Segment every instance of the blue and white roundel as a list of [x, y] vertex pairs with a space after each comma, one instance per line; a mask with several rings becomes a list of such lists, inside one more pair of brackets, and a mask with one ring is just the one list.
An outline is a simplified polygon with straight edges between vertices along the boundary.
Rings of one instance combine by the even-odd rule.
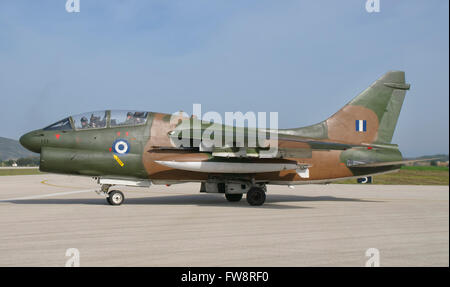
[[124, 154], [128, 153], [129, 149], [129, 145], [127, 141], [123, 139], [117, 139], [113, 144], [112, 148], [115, 153], [120, 154]]

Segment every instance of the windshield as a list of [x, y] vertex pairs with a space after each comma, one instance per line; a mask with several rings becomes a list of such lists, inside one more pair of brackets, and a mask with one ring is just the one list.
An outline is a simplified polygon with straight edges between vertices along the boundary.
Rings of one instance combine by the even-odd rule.
[[72, 128], [70, 123], [70, 119], [68, 118], [66, 118], [53, 124], [43, 129], [44, 130], [71, 130]]

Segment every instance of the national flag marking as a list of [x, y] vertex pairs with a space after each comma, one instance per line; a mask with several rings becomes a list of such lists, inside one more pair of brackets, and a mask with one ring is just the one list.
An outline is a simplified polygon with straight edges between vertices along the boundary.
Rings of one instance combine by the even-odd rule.
[[367, 130], [367, 125], [366, 120], [356, 120], [355, 123], [355, 130], [359, 132], [366, 132]]

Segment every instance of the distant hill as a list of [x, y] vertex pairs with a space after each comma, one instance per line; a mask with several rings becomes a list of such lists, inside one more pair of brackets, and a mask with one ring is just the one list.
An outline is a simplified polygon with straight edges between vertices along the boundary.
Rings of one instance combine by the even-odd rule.
[[441, 161], [448, 161], [449, 159], [449, 155], [447, 154], [436, 154], [434, 155], [427, 155], [418, 157], [417, 159], [428, 159], [435, 158]]
[[38, 154], [30, 152], [23, 147], [22, 147], [19, 141], [11, 139], [0, 137], [0, 161], [6, 161], [4, 160], [14, 159], [14, 160], [19, 158], [35, 156], [39, 156]]

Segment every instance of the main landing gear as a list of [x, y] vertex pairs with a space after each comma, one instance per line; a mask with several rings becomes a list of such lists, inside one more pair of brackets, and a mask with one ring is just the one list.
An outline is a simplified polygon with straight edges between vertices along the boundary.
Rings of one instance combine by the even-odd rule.
[[265, 201], [266, 197], [265, 191], [263, 188], [256, 186], [252, 187], [251, 187], [247, 193], [246, 198], [246, 199], [249, 204], [250, 205], [254, 206], [258, 206], [262, 205]]
[[[265, 185], [255, 185], [249, 188], [246, 194], [246, 199], [249, 205], [254, 206], [259, 206], [263, 205], [266, 199], [266, 190]], [[225, 193], [225, 198], [230, 202], [237, 202], [241, 200], [243, 196], [243, 193]]]
[[125, 197], [123, 193], [121, 191], [117, 190], [113, 190], [109, 191], [109, 188], [112, 186], [108, 184], [103, 184], [101, 187], [100, 191], [96, 192], [106, 197], [107, 201], [110, 205], [121, 205], [124, 201]]
[[231, 202], [237, 202], [241, 200], [243, 196], [243, 194], [241, 193], [239, 194], [225, 194], [226, 199]]

